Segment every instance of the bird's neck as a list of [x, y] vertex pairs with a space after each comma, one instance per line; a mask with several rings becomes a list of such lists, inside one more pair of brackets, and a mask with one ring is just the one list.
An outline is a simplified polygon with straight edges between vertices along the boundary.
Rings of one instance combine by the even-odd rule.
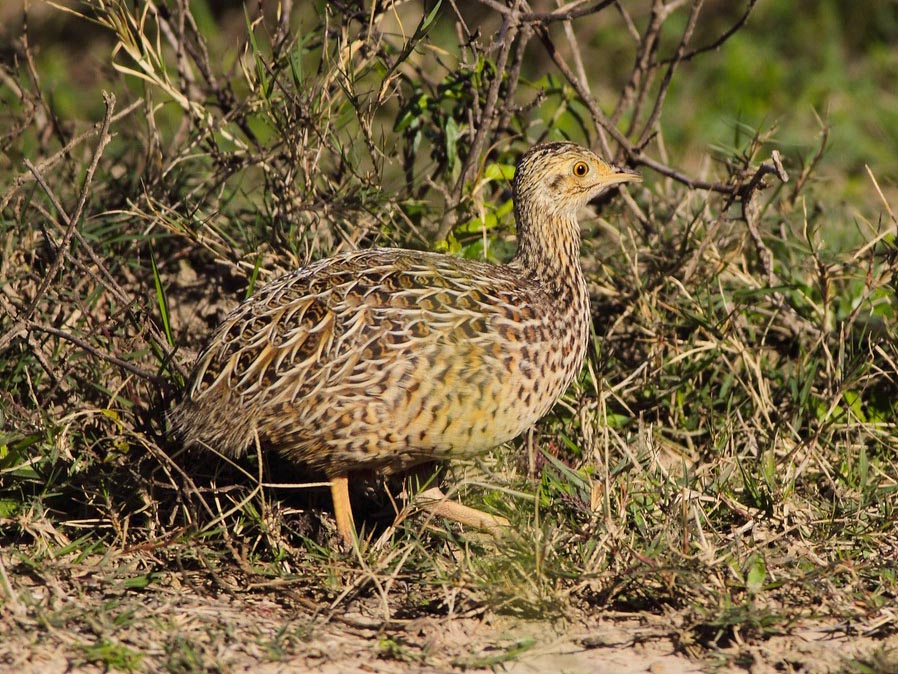
[[579, 226], [575, 217], [564, 217], [556, 215], [542, 216], [540, 220], [536, 221], [531, 210], [525, 207], [517, 209], [518, 237], [518, 249], [511, 263], [525, 274], [536, 279], [552, 299], [559, 301], [571, 310], [588, 312], [588, 294], [579, 259], [580, 241]]
[[567, 373], [562, 389], [567, 387], [580, 368], [588, 350], [591, 321], [588, 290], [580, 264], [580, 237], [578, 224], [575, 217], [564, 218], [554, 215], [542, 220], [527, 219], [527, 213], [518, 212], [518, 250], [511, 263], [520, 273], [538, 284], [548, 297], [554, 308], [543, 318], [556, 333], [563, 347], [563, 365]]

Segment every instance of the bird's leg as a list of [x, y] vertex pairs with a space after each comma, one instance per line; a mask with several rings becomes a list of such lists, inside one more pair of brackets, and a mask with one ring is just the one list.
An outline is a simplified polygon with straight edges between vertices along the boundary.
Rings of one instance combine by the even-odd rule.
[[431, 513], [466, 525], [485, 530], [497, 536], [502, 530], [510, 525], [509, 521], [503, 517], [487, 513], [450, 500], [446, 496], [438, 487], [430, 487], [419, 493], [416, 498], [422, 508]]
[[355, 529], [348, 488], [348, 479], [346, 474], [344, 474], [330, 477], [331, 492], [337, 528], [347, 545], [352, 545], [355, 533]]

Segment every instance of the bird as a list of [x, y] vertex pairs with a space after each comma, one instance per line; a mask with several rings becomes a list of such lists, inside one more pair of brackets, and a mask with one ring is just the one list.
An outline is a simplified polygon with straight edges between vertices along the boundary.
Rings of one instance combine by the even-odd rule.
[[[591, 319], [588, 290], [580, 262], [581, 235], [576, 215], [590, 200], [613, 186], [642, 180], [636, 171], [611, 165], [589, 149], [570, 142], [548, 142], [532, 146], [518, 160], [511, 186], [518, 245], [512, 260], [500, 265], [434, 252], [383, 247], [345, 252], [315, 262], [268, 282], [226, 316], [202, 348], [188, 378], [182, 400], [170, 414], [171, 425], [186, 445], [205, 445], [234, 458], [255, 446], [277, 453], [289, 462], [324, 473], [329, 482], [338, 532], [350, 546], [356, 533], [348, 489], [350, 475], [363, 471], [402, 475], [419, 466], [483, 452], [519, 436], [550, 410], [580, 370], [587, 352]], [[428, 491], [427, 510], [487, 530], [508, 521], [447, 500], [438, 488]]]

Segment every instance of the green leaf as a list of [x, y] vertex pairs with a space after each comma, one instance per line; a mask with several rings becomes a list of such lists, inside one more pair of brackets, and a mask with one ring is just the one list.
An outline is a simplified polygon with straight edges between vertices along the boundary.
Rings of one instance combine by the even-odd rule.
[[865, 424], [867, 421], [863, 408], [863, 400], [860, 394], [856, 391], [852, 390], [844, 391], [843, 400], [848, 408], [858, 421]]
[[251, 53], [255, 67], [257, 77], [261, 90], [267, 99], [272, 90], [273, 82], [269, 83], [266, 71], [260, 57], [261, 51], [257, 43], [252, 23], [246, 5], [244, 5], [245, 18], [248, 36], [251, 48]]
[[254, 266], [253, 271], [249, 283], [247, 287], [246, 298], [248, 298], [253, 294], [258, 278], [260, 270], [262, 259], [261, 252], [257, 257]]
[[484, 169], [483, 178], [484, 181], [491, 181], [512, 182], [515, 171], [515, 166], [511, 164], [497, 163], [491, 163]]
[[442, 0], [438, 0], [438, 1], [430, 12], [426, 16], [419, 26], [416, 32], [422, 34], [428, 30], [434, 23], [439, 13], [440, 7], [441, 9]]
[[[457, 226], [454, 231], [461, 234], [480, 233], [494, 229], [498, 226], [502, 218], [510, 213], [513, 208], [513, 201], [509, 199], [501, 204], [499, 207], [487, 212], [483, 218], [474, 218], [463, 223]], [[492, 206], [488, 202], [487, 207]]]
[[749, 565], [748, 572], [746, 576], [746, 588], [749, 593], [753, 595], [758, 594], [763, 588], [766, 577], [766, 563], [762, 557], [755, 555], [749, 561]]
[[174, 347], [175, 343], [170, 322], [170, 315], [165, 292], [155, 259], [155, 255], [152, 245], [150, 245], [150, 258], [157, 299], [157, 303], [159, 307], [165, 335], [169, 345]]
[[0, 517], [9, 518], [13, 517], [22, 509], [23, 505], [17, 501], [10, 499], [0, 499]]
[[457, 142], [459, 135], [459, 128], [454, 118], [450, 116], [445, 125], [445, 142], [449, 172], [453, 174], [458, 162]]
[[457, 255], [462, 252], [462, 246], [455, 236], [450, 232], [445, 240], [436, 242], [434, 245], [434, 251], [448, 254]]
[[145, 574], [125, 579], [123, 584], [125, 588], [134, 589], [142, 589], [147, 587], [154, 582], [156, 575], [157, 574], [152, 573], [148, 574]]

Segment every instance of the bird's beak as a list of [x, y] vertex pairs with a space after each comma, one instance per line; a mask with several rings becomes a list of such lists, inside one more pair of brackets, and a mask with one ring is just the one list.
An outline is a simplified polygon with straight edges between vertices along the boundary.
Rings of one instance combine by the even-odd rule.
[[602, 177], [601, 182], [607, 186], [632, 182], [642, 182], [642, 176], [638, 173], [628, 168], [609, 166], [610, 171]]

